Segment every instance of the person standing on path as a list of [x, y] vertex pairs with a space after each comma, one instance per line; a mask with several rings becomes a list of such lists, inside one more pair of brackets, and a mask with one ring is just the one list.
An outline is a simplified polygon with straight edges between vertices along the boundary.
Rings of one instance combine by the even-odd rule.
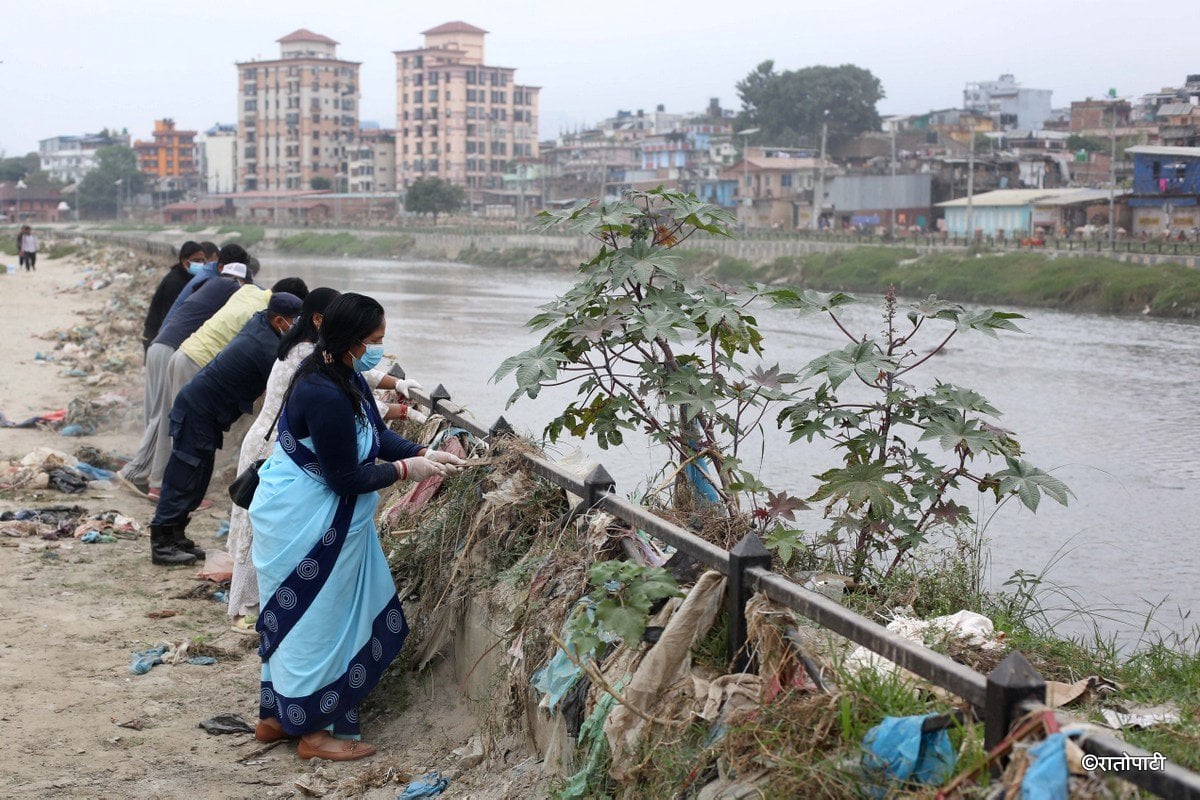
[[153, 564], [166, 565], [190, 564], [203, 553], [185, 533], [190, 513], [198, 509], [211, 481], [216, 452], [222, 446], [224, 434], [239, 417], [251, 411], [255, 400], [262, 394], [277, 354], [279, 339], [291, 326], [302, 307], [301, 299], [286, 293], [277, 293], [271, 296], [267, 309], [256, 313], [227, 347], [183, 388], [169, 413], [172, 450], [164, 474], [156, 512], [151, 523], [151, 556]]
[[24, 267], [26, 271], [32, 271], [36, 269], [36, 262], [38, 247], [38, 239], [29, 226], [24, 225], [17, 237], [19, 264]]
[[[313, 352], [327, 308], [340, 294], [336, 289], [321, 287], [311, 291], [304, 300], [299, 320], [281, 339], [277, 359], [272, 367], [259, 414], [244, 438], [240, 450], [238, 468], [239, 475], [254, 463], [270, 454], [276, 439], [275, 423], [288, 387], [301, 362]], [[235, 632], [254, 634], [253, 624], [260, 608], [257, 578], [251, 557], [253, 533], [248, 511], [235, 505], [232, 509], [226, 547], [234, 561], [228, 599], [228, 612]], [[421, 388], [417, 381], [398, 379], [377, 367], [362, 374], [369, 388], [393, 389], [406, 399], [410, 388]], [[421, 423], [425, 419], [421, 413], [401, 404], [386, 405], [376, 401], [376, 407], [384, 420], [409, 418]]]
[[257, 740], [268, 742], [299, 736], [298, 757], [349, 761], [373, 755], [375, 749], [360, 738], [359, 706], [402, 647], [408, 628], [374, 520], [382, 489], [400, 481], [455, 474], [465, 462], [450, 453], [434, 451], [404, 439], [384, 426], [361, 373], [380, 363], [386, 324], [383, 308], [373, 298], [347, 292], [328, 305], [313, 354], [302, 362], [294, 377], [277, 424], [279, 445], [259, 471], [260, 481], [248, 511], [254, 528], [253, 559], [265, 603], [257, 621], [262, 667]]
[[[168, 311], [182, 290], [199, 270], [204, 267], [206, 256], [201, 245], [193, 241], [186, 241], [180, 248], [177, 262], [170, 268], [160, 281], [151, 300], [144, 323], [142, 336], [143, 350], [146, 351], [157, 335]], [[151, 405], [147, 400], [146, 409]]]

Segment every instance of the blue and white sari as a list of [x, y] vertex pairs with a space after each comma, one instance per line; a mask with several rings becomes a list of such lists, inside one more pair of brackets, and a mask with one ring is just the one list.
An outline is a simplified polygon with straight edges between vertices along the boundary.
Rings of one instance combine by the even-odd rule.
[[[263, 660], [259, 718], [277, 718], [286, 733], [294, 736], [325, 729], [342, 738], [359, 735], [358, 706], [402, 647], [408, 628], [373, 520], [379, 499], [378, 492], [338, 497], [325, 482], [310, 437], [297, 441], [288, 429], [286, 408], [279, 418], [279, 444], [260, 470], [260, 482], [249, 510], [254, 531], [253, 558], [264, 603], [256, 625]], [[375, 409], [370, 407], [367, 422], [358, 421], [358, 455], [362, 463], [373, 462], [380, 448]]]

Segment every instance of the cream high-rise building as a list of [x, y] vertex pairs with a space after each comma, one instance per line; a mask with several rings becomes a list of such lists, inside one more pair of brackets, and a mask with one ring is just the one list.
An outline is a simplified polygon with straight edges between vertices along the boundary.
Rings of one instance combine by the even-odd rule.
[[280, 59], [237, 62], [239, 123], [237, 127], [238, 191], [295, 189], [311, 189], [313, 178], [324, 178], [334, 190], [346, 191], [348, 176], [348, 156], [359, 127], [359, 63], [336, 58], [337, 41], [302, 28], [278, 40], [280, 47]]
[[513, 172], [513, 161], [538, 157], [537, 124], [538, 88], [515, 83], [515, 68], [485, 65], [484, 40], [487, 31], [457, 20], [425, 31], [423, 48], [395, 52], [397, 71], [397, 186], [403, 188], [416, 179], [438, 177], [467, 188], [470, 197], [479, 200], [484, 190], [502, 190], [502, 174]]

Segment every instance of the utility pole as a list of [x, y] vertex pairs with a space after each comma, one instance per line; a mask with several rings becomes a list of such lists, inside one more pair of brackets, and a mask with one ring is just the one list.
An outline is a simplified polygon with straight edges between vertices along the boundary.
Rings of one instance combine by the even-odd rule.
[[828, 110], [824, 110], [823, 115], [821, 133], [821, 142], [818, 169], [818, 180], [817, 191], [814, 197], [814, 206], [812, 222], [812, 230], [819, 230], [820, 219], [823, 208], [824, 196], [826, 147], [827, 141], [827, 122]]
[[966, 223], [968, 239], [972, 239], [974, 234], [973, 194], [974, 188], [974, 152], [975, 128], [973, 120], [970, 123], [970, 134], [968, 144], [967, 200]]
[[896, 230], [895, 226], [896, 218], [896, 194], [897, 190], [896, 181], [896, 172], [897, 168], [896, 161], [896, 124], [894, 121], [891, 127], [891, 158], [890, 162], [891, 172], [891, 184], [889, 192], [891, 201], [890, 230], [891, 237], [894, 241], [896, 234]]
[[1115, 250], [1115, 198], [1116, 176], [1116, 132], [1117, 100], [1115, 90], [1110, 89], [1110, 139], [1111, 143], [1110, 162], [1110, 181], [1108, 235], [1110, 250]]

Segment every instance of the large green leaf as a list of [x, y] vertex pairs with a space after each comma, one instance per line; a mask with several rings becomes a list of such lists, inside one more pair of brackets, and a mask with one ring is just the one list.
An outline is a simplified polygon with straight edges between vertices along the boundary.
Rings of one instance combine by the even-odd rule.
[[510, 373], [514, 372], [518, 388], [508, 399], [509, 406], [523, 393], [536, 399], [543, 381], [553, 381], [557, 375], [559, 366], [567, 358], [552, 340], [544, 340], [533, 347], [521, 353], [504, 360], [491, 378], [492, 382], [497, 383]]
[[861, 302], [856, 298], [844, 292], [822, 293], [808, 289], [802, 290], [790, 287], [783, 287], [762, 292], [761, 294], [771, 300], [774, 306], [796, 310], [801, 316], [830, 311], [836, 308]]
[[1017, 313], [996, 311], [988, 309], [977, 312], [961, 314], [956, 322], [959, 331], [970, 329], [979, 331], [993, 337], [997, 337], [997, 331], [1002, 330], [1017, 332], [1024, 332], [1012, 320], [1026, 318], [1022, 315]]
[[868, 341], [851, 344], [813, 360], [807, 367], [807, 375], [814, 376], [820, 374], [825, 374], [831, 386], [834, 390], [849, 377], [855, 375], [866, 384], [875, 386], [881, 373], [890, 372], [896, 369], [896, 359], [879, 353], [874, 344]]
[[1043, 493], [1064, 506], [1068, 505], [1068, 497], [1072, 494], [1066, 484], [1052, 475], [1022, 460], [1006, 457], [1007, 469], [994, 473], [991, 478], [998, 480], [997, 491], [1001, 494], [1015, 492], [1023, 504], [1032, 511], [1036, 511]]
[[903, 503], [907, 498], [902, 487], [889, 479], [889, 475], [897, 471], [895, 466], [873, 462], [830, 470], [817, 476], [823, 483], [808, 500], [812, 501], [831, 500], [844, 500], [856, 508], [871, 503], [877, 516], [888, 516], [895, 503]]

